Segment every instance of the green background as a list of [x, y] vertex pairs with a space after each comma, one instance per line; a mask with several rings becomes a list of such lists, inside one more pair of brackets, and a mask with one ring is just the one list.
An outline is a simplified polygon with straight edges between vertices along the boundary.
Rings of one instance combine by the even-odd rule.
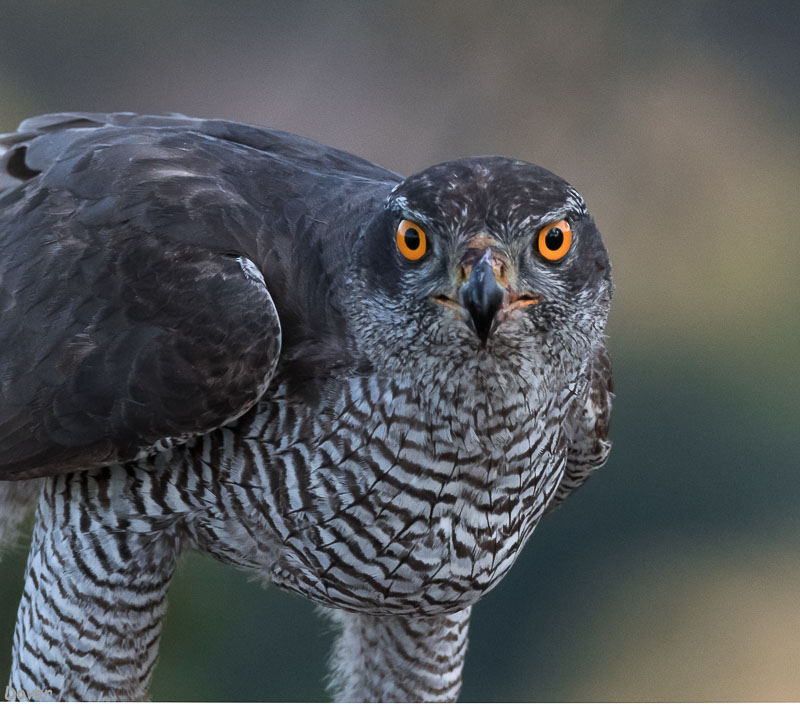
[[[0, 132], [9, 131], [26, 115], [61, 110], [173, 111], [259, 123], [310, 136], [404, 173], [467, 154], [504, 154], [539, 163], [566, 178], [582, 192], [609, 246], [617, 290], [608, 330], [617, 386], [610, 463], [558, 511], [543, 522], [508, 577], [475, 608], [464, 678], [463, 700], [800, 700], [800, 532], [798, 443], [800, 150], [797, 115], [800, 102], [800, 3], [713, 2], [292, 2], [14, 2], [0, 1]], [[156, 700], [325, 700], [323, 681], [333, 631], [308, 601], [250, 582], [247, 576], [202, 557], [188, 556], [174, 581], [152, 696]], [[21, 542], [0, 564], [0, 680], [8, 671], [14, 615], [22, 586], [25, 552]]]

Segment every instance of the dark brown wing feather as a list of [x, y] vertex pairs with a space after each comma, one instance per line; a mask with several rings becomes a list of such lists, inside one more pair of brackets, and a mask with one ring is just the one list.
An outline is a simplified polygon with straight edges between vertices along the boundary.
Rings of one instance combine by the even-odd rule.
[[549, 506], [548, 511], [554, 509], [570, 494], [584, 483], [591, 473], [606, 463], [612, 445], [608, 440], [609, 425], [613, 396], [613, 385], [610, 361], [605, 345], [600, 345], [595, 352], [595, 356], [587, 371], [588, 383], [585, 394], [577, 399], [567, 420], [568, 451], [566, 469], [554, 499]]
[[[346, 254], [333, 232], [350, 239], [371, 197], [383, 197], [398, 177], [351, 155], [285, 133], [220, 121], [130, 115], [65, 114], [25, 120], [18, 132], [0, 138], [4, 178], [19, 184], [0, 192], [0, 479], [17, 479], [71, 471], [131, 459], [168, 439], [180, 440], [208, 431], [243, 413], [259, 399], [275, 368], [279, 352], [295, 358], [298, 346], [318, 345], [308, 359], [339, 358], [346, 354], [335, 304], [329, 294]], [[315, 371], [299, 369], [298, 374], [313, 377]], [[351, 220], [336, 228], [335, 217]]]
[[129, 230], [100, 251], [90, 252], [68, 238], [57, 238], [58, 244], [41, 241], [31, 248], [22, 265], [3, 272], [3, 348], [0, 354], [0, 479], [17, 479], [76, 470], [130, 459], [166, 440], [179, 441], [214, 428], [246, 412], [264, 392], [275, 366], [280, 348], [280, 328], [276, 310], [264, 285], [249, 280], [237, 258], [160, 241], [157, 237]]

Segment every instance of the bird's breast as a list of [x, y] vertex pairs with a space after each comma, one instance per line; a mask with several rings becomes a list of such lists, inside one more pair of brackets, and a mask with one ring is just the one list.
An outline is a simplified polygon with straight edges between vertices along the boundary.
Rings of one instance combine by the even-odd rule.
[[263, 509], [282, 549], [270, 576], [275, 582], [326, 604], [377, 613], [438, 612], [459, 609], [476, 601], [505, 575], [535, 526], [562, 476], [565, 454], [561, 426], [551, 408], [518, 413], [524, 402], [508, 399], [503, 413], [439, 407], [434, 413], [423, 397], [388, 380], [361, 378], [348, 382], [336, 404], [305, 414], [283, 408], [290, 400], [278, 394], [254, 431], [248, 432], [249, 455], [256, 459], [249, 469], [248, 486], [260, 472], [266, 494]]

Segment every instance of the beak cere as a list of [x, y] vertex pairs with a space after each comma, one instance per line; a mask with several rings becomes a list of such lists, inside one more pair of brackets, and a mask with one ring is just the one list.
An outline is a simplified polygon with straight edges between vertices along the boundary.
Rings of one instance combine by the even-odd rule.
[[495, 317], [503, 303], [506, 290], [498, 283], [492, 266], [491, 255], [491, 250], [487, 249], [479, 261], [473, 266], [468, 280], [461, 288], [459, 295], [460, 302], [470, 315], [471, 323], [484, 346], [491, 332]]

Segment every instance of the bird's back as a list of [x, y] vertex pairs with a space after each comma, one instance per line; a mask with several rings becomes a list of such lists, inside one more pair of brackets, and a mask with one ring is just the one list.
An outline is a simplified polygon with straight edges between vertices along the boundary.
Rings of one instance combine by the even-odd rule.
[[[210, 428], [248, 408], [264, 388], [265, 369], [274, 369], [274, 360], [256, 351], [276, 342], [277, 315], [285, 357], [294, 346], [326, 338], [326, 330], [339, 325], [334, 307], [322, 291], [346, 256], [347, 235], [331, 221], [388, 192], [400, 177], [357, 157], [285, 132], [218, 120], [88, 113], [38, 116], [22, 123], [17, 132], [0, 137], [4, 181], [0, 202], [0, 478], [80, 469], [132, 457], [138, 445], [149, 449], [161, 433], [177, 440]], [[220, 385], [217, 368], [234, 367], [248, 359], [251, 368]], [[160, 427], [148, 418], [173, 417]], [[179, 339], [169, 334], [176, 329], [188, 334]], [[198, 414], [206, 420], [194, 423], [189, 417]]]

